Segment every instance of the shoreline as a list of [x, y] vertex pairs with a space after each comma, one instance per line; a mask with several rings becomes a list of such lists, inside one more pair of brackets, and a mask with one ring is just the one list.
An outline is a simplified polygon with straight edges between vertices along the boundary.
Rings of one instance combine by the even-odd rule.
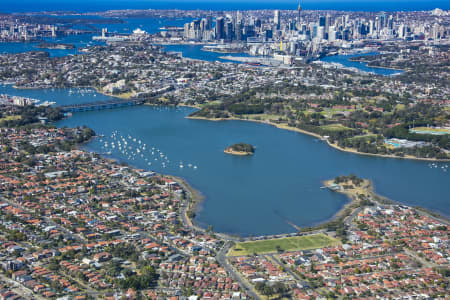
[[311, 230], [305, 231], [305, 233], [312, 231], [317, 230], [322, 227], [326, 227], [327, 225], [340, 220], [343, 222], [354, 213], [356, 209], [365, 207], [359, 205], [361, 200], [358, 199], [358, 191], [362, 191], [365, 195], [374, 199], [378, 198], [388, 203], [399, 204], [383, 196], [377, 194], [374, 190], [372, 181], [367, 179], [363, 179], [364, 186], [359, 189], [351, 190], [346, 190], [342, 188], [342, 185], [338, 185], [341, 189], [337, 190], [330, 187], [334, 184], [334, 179], [328, 179], [328, 180], [321, 181], [325, 188], [332, 192], [344, 195], [348, 201], [331, 217], [327, 220], [310, 227], [306, 227]]
[[[198, 232], [207, 233], [208, 229], [203, 228], [197, 224], [196, 224], [194, 220], [189, 217], [189, 213], [193, 212], [195, 215], [198, 210], [199, 206], [206, 198], [201, 192], [197, 190], [190, 185], [187, 180], [181, 177], [176, 176], [172, 175], [167, 175], [159, 174], [165, 176], [171, 178], [175, 181], [185, 190], [188, 195], [184, 200], [184, 204], [180, 212], [180, 216], [184, 225]], [[227, 233], [217, 232], [212, 229], [211, 233], [220, 237], [228, 241], [237, 241], [240, 239], [245, 239], [244, 237], [238, 236], [233, 236]]]
[[[403, 73], [407, 71], [407, 69], [403, 69], [391, 67], [387, 67], [379, 66], [370, 65], [370, 63], [369, 61], [361, 60], [354, 60], [354, 58], [349, 58], [348, 60], [354, 62], [356, 62], [365, 63], [366, 67], [381, 69], [384, 69], [396, 71], [402, 71]], [[366, 55], [361, 55], [363, 56], [359, 56], [355, 57], [355, 58], [359, 57], [363, 57]]]
[[367, 207], [365, 206], [355, 206], [348, 215], [344, 215], [344, 213], [347, 209], [351, 209], [354, 204], [359, 204], [358, 194], [362, 194], [369, 198], [373, 202], [378, 205], [398, 205], [410, 207], [418, 212], [438, 221], [445, 224], [450, 224], [450, 219], [446, 216], [427, 209], [420, 206], [413, 206], [396, 201], [376, 193], [372, 180], [367, 179], [363, 179], [363, 186], [355, 188], [349, 190], [343, 189], [341, 184], [337, 184], [342, 188], [337, 190], [330, 187], [334, 184], [334, 179], [331, 179], [322, 181], [325, 187], [331, 191], [345, 195], [350, 200], [328, 220], [324, 222], [311, 227], [312, 228], [319, 226], [323, 226], [344, 217], [343, 221], [354, 213], [354, 209]]
[[182, 214], [183, 218], [186, 222], [188, 227], [201, 231], [205, 231], [206, 230], [194, 224], [193, 220], [188, 215], [191, 210], [194, 214], [197, 210], [199, 205], [204, 201], [205, 197], [197, 190], [192, 187], [184, 178], [172, 175], [166, 175], [174, 180], [186, 191], [188, 195], [184, 200], [185, 204]]
[[247, 119], [242, 119], [234, 117], [226, 118], [206, 118], [208, 117], [186, 116], [187, 119], [199, 120], [214, 121], [214, 122], [231, 120], [236, 121], [246, 121], [260, 123], [269, 125], [274, 126], [280, 129], [293, 131], [312, 136], [322, 140], [326, 141], [329, 146], [340, 151], [350, 153], [361, 155], [376, 157], [390, 158], [395, 159], [404, 159], [424, 161], [441, 162], [450, 162], [450, 158], [448, 159], [424, 158], [414, 157], [409, 155], [405, 155], [404, 157], [386, 154], [377, 154], [360, 152], [352, 148], [344, 148], [340, 147], [336, 144], [331, 143], [327, 140], [324, 140], [322, 136], [318, 134], [284, 124], [279, 124], [268, 121]]
[[[362, 62], [366, 63], [366, 66], [372, 68], [383, 69], [397, 71], [402, 72], [399, 74], [404, 74], [405, 72], [409, 70], [410, 69], [404, 69], [389, 67], [378, 66], [370, 65], [366, 62], [364, 61]], [[356, 61], [354, 62], [358, 62], [360, 61]]]

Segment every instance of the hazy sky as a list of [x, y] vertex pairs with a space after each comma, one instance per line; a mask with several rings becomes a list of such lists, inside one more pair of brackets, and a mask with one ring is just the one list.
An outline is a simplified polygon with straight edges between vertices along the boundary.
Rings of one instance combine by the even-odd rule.
[[[227, 10], [242, 9], [296, 9], [299, 0], [0, 0], [0, 12], [10, 12], [52, 10], [98, 11], [110, 9], [127, 9], [169, 8], [192, 9], [223, 9]], [[450, 0], [300, 0], [301, 5], [305, 9], [365, 10], [378, 11], [383, 10], [387, 11], [406, 10], [429, 10], [437, 7], [449, 10]]]

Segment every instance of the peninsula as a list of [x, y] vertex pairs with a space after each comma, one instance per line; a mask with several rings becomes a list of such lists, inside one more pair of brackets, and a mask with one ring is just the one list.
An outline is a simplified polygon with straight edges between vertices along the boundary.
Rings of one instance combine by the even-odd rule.
[[255, 150], [253, 146], [249, 144], [243, 143], [236, 143], [238, 144], [234, 144], [228, 147], [224, 150], [224, 153], [228, 154], [245, 156], [248, 155], [253, 155]]

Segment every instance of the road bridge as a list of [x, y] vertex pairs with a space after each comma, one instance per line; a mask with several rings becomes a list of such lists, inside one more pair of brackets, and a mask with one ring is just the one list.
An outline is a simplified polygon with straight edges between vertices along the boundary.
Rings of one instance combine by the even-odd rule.
[[142, 105], [145, 101], [142, 99], [112, 99], [114, 100], [101, 101], [86, 103], [62, 105], [58, 107], [64, 112], [78, 112], [91, 111], [109, 109], [129, 106]]

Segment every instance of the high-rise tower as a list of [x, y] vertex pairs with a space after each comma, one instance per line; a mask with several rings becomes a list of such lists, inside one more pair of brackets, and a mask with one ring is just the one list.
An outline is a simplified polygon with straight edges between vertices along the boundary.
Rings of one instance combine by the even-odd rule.
[[274, 15], [274, 24], [275, 24], [277, 29], [279, 30], [280, 28], [281, 23], [280, 18], [280, 12], [279, 10], [275, 10]]
[[224, 28], [225, 24], [224, 19], [223, 17], [218, 17], [220, 18], [216, 18], [215, 33], [216, 38], [217, 40], [224, 39], [225, 37], [225, 32]]
[[302, 9], [301, 7], [300, 0], [299, 1], [299, 2], [297, 10], [298, 11], [297, 22], [296, 21], [297, 25], [297, 30], [300, 30], [301, 26], [301, 13]]
[[298, 21], [300, 21], [301, 13], [302, 10], [301, 5], [299, 0], [299, 4], [297, 9], [298, 11]]

